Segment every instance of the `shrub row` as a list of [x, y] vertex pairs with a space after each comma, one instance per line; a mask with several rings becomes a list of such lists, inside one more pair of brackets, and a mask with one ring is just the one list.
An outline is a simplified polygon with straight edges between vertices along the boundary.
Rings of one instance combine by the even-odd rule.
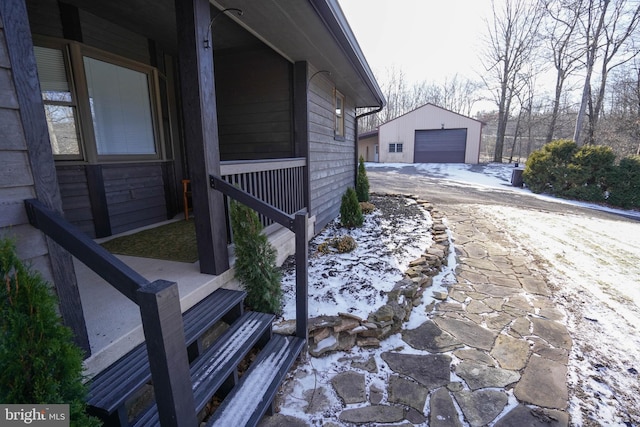
[[534, 193], [547, 193], [560, 197], [598, 203], [603, 203], [624, 208], [640, 208], [640, 156], [632, 156], [624, 158], [616, 165], [615, 155], [610, 147], [589, 145], [578, 147], [576, 143], [570, 140], [557, 140], [547, 144], [530, 155], [523, 173], [524, 182]]

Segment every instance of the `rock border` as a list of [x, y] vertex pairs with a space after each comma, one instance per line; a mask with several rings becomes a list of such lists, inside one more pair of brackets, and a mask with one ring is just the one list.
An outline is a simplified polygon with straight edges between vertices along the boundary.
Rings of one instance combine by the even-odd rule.
[[[433, 285], [433, 277], [439, 274], [447, 264], [451, 243], [446, 226], [443, 222], [444, 217], [430, 202], [413, 195], [408, 196], [399, 194], [383, 194], [371, 193], [375, 196], [386, 197], [399, 197], [415, 200], [419, 207], [430, 213], [433, 223], [431, 230], [432, 243], [420, 257], [410, 262], [403, 278], [395, 284], [392, 290], [386, 293], [387, 299], [386, 303], [368, 315], [366, 319], [347, 313], [328, 316], [321, 316], [309, 319], [309, 341], [308, 352], [316, 358], [334, 351], [347, 351], [356, 346], [363, 347], [379, 347], [382, 340], [400, 331], [403, 323], [409, 320], [413, 308], [423, 303], [422, 297], [426, 289]], [[274, 326], [274, 332], [290, 334], [288, 327], [295, 325], [295, 320], [288, 320]], [[445, 292], [434, 292], [434, 298], [444, 300], [449, 295]]]

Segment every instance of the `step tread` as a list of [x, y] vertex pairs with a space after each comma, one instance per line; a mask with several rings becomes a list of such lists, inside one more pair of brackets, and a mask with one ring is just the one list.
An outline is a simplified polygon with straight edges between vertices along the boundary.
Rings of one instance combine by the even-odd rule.
[[[247, 312], [226, 330], [213, 345], [204, 352], [193, 364], [190, 369], [195, 402], [197, 411], [202, 410], [226, 379], [236, 370], [238, 365], [264, 334], [269, 334], [274, 315], [255, 312]], [[133, 426], [155, 426], [159, 424], [156, 404], [154, 404], [134, 422]]]
[[[107, 415], [118, 409], [134, 392], [151, 379], [146, 344], [142, 343], [94, 377], [90, 382], [87, 403], [92, 413]], [[217, 289], [183, 314], [183, 320], [185, 327], [185, 340], [187, 346], [194, 342], [208, 329], [223, 317], [233, 307], [242, 303], [247, 293], [224, 289]]]
[[305, 343], [303, 339], [295, 337], [274, 334], [274, 336], [261, 352], [250, 368], [214, 413], [206, 425], [207, 427], [250, 426], [255, 426], [266, 412], [284, 378], [303, 348]]

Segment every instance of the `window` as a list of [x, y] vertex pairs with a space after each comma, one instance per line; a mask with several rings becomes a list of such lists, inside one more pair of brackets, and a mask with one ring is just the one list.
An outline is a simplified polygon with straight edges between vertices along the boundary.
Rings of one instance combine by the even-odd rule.
[[389, 146], [389, 152], [392, 153], [399, 153], [403, 152], [403, 143], [390, 143]]
[[336, 137], [345, 137], [344, 114], [344, 110], [345, 100], [344, 96], [336, 90], [335, 93], [335, 133], [334, 131]]
[[58, 49], [35, 46], [34, 48], [40, 80], [42, 95], [52, 148], [54, 155], [70, 159], [77, 159], [81, 158], [79, 138], [77, 123], [77, 109], [74, 95], [67, 77], [66, 57], [62, 49]]
[[92, 162], [123, 159], [157, 159], [160, 153], [154, 117], [154, 93], [155, 75], [151, 67], [98, 51], [75, 42], [55, 42], [48, 40], [42, 43], [48, 46], [34, 47], [53, 152], [58, 160], [82, 159]]

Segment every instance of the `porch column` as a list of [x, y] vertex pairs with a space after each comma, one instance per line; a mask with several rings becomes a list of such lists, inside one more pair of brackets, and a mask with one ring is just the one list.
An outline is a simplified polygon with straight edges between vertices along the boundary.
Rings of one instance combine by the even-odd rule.
[[[3, 54], [4, 47], [0, 45], [0, 74], [4, 82], [11, 82], [8, 76], [12, 76], [13, 91], [4, 86], [0, 99], [0, 108], [19, 112], [20, 123], [13, 136], [23, 133], [26, 152], [31, 169], [35, 197], [48, 207], [62, 214], [62, 204], [40, 89], [27, 12], [24, 0], [1, 0], [0, 5], [0, 33], [4, 33], [4, 37], [8, 59]], [[91, 354], [73, 263], [71, 255], [47, 236], [46, 241], [52, 276], [59, 302], [59, 308], [63, 321], [73, 332], [76, 344], [84, 350], [87, 356]], [[18, 136], [13, 143], [16, 149], [23, 150], [22, 142]], [[11, 146], [12, 142], [3, 141]]]
[[310, 209], [309, 203], [310, 199], [310, 186], [309, 171], [310, 169], [308, 127], [308, 65], [307, 61], [299, 61], [294, 64], [293, 79], [293, 91], [294, 123], [294, 143], [295, 157], [304, 157], [306, 160], [306, 166], [303, 171], [303, 190], [304, 206]]
[[201, 272], [208, 274], [220, 274], [229, 269], [227, 246], [226, 223], [223, 194], [209, 188], [209, 175], [220, 176], [220, 160], [213, 60], [213, 49], [204, 47], [204, 39], [212, 40], [212, 36], [209, 32], [210, 16], [210, 4], [208, 0], [175, 0], [182, 104], [184, 121], [186, 152], [189, 165], [198, 252]]

